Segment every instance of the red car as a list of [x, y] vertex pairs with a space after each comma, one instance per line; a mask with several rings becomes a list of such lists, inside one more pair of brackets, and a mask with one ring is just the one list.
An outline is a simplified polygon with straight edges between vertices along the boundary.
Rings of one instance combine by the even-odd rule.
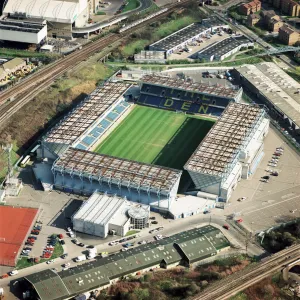
[[236, 220], [237, 223], [240, 223], [244, 221], [241, 219]]
[[63, 239], [63, 234], [60, 234], [58, 235], [59, 239]]
[[230, 229], [229, 225], [225, 224], [224, 223], [223, 228], [224, 228], [228, 230]]

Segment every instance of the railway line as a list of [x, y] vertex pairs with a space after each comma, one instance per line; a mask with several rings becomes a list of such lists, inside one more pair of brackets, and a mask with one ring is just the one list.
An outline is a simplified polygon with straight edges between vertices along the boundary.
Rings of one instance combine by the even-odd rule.
[[193, 0], [183, 0], [180, 2], [174, 3], [168, 6], [168, 10], [150, 19], [135, 26], [120, 34], [115, 33], [111, 33], [98, 40], [88, 44], [78, 51], [74, 52], [67, 56], [56, 61], [30, 76], [19, 83], [0, 94], [0, 125], [5, 122], [24, 105], [27, 103], [42, 90], [46, 88], [67, 71], [71, 70], [75, 66], [84, 61], [94, 54], [104, 49], [108, 46], [127, 37], [129, 35], [137, 30], [142, 28], [169, 14], [179, 6], [183, 6], [192, 1]]
[[276, 272], [280, 271], [283, 267], [291, 263], [296, 260], [300, 258], [300, 245], [295, 245], [281, 251], [261, 262], [257, 264], [254, 264], [240, 272], [237, 272], [214, 284], [213, 284], [202, 293], [191, 299], [193, 300], [222, 300], [227, 299], [232, 296], [267, 277], [272, 275]]

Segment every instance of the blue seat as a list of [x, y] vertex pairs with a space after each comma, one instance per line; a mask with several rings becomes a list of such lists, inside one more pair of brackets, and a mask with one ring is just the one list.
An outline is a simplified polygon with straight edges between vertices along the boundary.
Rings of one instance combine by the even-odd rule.
[[105, 119], [100, 122], [100, 123], [103, 128], [108, 128], [110, 126], [111, 122], [109, 120]]
[[79, 144], [75, 147], [78, 149], [86, 150], [87, 149], [84, 145], [80, 144]]
[[115, 109], [118, 114], [121, 114], [125, 109], [125, 107], [121, 106], [117, 106]]
[[117, 113], [111, 112], [107, 115], [106, 119], [107, 118], [112, 121], [115, 121], [113, 120], [117, 119], [118, 115]]
[[95, 138], [91, 136], [86, 136], [82, 141], [88, 145], [91, 145], [95, 140]]
[[100, 128], [96, 128], [98, 127], [94, 128], [90, 133], [90, 135], [91, 135], [97, 138], [98, 137], [102, 134], [101, 133]]

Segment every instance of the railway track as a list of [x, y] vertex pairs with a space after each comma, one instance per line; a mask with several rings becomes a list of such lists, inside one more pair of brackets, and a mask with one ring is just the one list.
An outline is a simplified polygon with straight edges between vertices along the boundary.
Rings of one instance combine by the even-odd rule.
[[27, 103], [42, 90], [46, 88], [67, 71], [72, 70], [73, 67], [84, 61], [94, 54], [104, 49], [110, 45], [125, 38], [129, 35], [137, 30], [142, 28], [169, 14], [179, 6], [183, 6], [192, 1], [193, 0], [182, 0], [181, 2], [169, 5], [167, 11], [129, 29], [121, 34], [111, 33], [96, 41], [88, 44], [78, 51], [74, 52], [67, 56], [58, 60], [35, 73], [26, 79], [5, 91], [0, 94], [0, 125], [5, 122], [24, 105]]
[[266, 261], [256, 264], [252, 265], [244, 270], [233, 274], [220, 281], [215, 284], [213, 284], [202, 293], [191, 299], [195, 300], [222, 300], [227, 299], [232, 296], [252, 285], [271, 275], [280, 270], [284, 266], [300, 258], [300, 245], [296, 245], [288, 248], [270, 257]]

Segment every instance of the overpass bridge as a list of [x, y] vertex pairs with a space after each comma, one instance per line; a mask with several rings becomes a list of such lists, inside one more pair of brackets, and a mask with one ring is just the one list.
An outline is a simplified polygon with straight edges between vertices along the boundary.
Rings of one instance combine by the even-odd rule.
[[132, 15], [140, 12], [149, 8], [152, 4], [152, 0], [139, 0], [141, 5], [137, 8], [128, 12], [120, 14], [106, 21], [90, 24], [86, 26], [82, 27], [75, 27], [72, 29], [72, 33], [75, 34], [86, 34], [100, 30], [104, 28], [109, 27], [122, 21], [128, 18]]
[[235, 273], [215, 283], [210, 286], [203, 292], [192, 298], [194, 300], [222, 300], [227, 299], [233, 296], [263, 279], [276, 273], [282, 271], [283, 275], [291, 269], [294, 265], [300, 265], [300, 245], [294, 245], [277, 253], [267, 258], [256, 264], [252, 264], [248, 267], [241, 271]]

